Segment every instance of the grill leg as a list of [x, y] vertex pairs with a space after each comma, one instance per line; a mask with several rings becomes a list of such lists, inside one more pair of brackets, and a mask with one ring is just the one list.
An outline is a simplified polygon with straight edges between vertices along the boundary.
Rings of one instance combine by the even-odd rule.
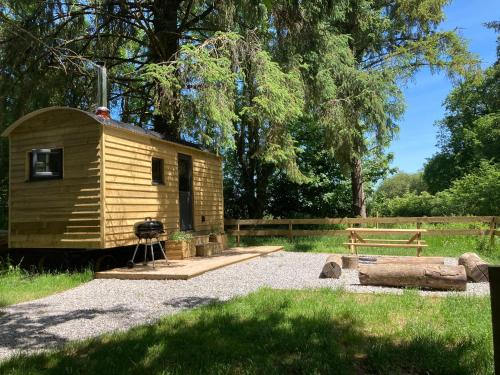
[[133, 265], [135, 258], [135, 257], [141, 242], [140, 238], [135, 248], [131, 262], [132, 262]]
[[145, 239], [144, 250], [144, 256], [143, 265], [147, 265], [147, 247], [148, 249], [147, 243], [147, 239]]
[[152, 259], [153, 264], [153, 268], [155, 268], [155, 265], [154, 252], [152, 239], [148, 240], [150, 241], [150, 247]]
[[165, 252], [161, 244], [161, 242], [158, 238], [157, 240], [158, 245], [159, 244], [161, 251], [162, 255], [163, 254], [165, 261], [165, 262], [168, 266], [168, 260]]

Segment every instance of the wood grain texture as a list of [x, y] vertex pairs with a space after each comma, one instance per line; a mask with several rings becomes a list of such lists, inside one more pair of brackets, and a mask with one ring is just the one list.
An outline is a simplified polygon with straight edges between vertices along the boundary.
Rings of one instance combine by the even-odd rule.
[[[36, 111], [17, 121], [2, 134], [10, 139], [9, 190], [9, 240], [12, 247], [57, 248], [107, 248], [134, 244], [133, 224], [147, 216], [155, 217], [164, 223], [168, 232], [179, 228], [179, 211], [177, 161], [178, 153], [191, 155], [193, 162], [193, 177], [194, 229], [198, 231], [208, 231], [223, 224], [223, 207], [222, 162], [220, 157], [194, 148], [159, 139], [152, 136], [101, 123], [89, 114], [76, 109], [57, 107]], [[63, 179], [28, 182], [29, 161], [28, 154], [34, 148], [63, 148]], [[153, 156], [164, 159], [164, 185], [153, 185], [151, 178], [151, 160]]]
[[470, 253], [465, 253], [459, 257], [458, 264], [464, 266], [466, 271], [467, 276], [471, 281], [478, 282], [489, 282], [488, 269], [488, 264], [481, 259], [476, 253], [468, 252]]
[[[43, 248], [99, 248], [101, 244], [100, 222], [100, 178], [101, 168], [100, 129], [98, 124], [87, 115], [73, 110], [61, 109], [56, 111], [47, 111], [31, 117], [16, 127], [9, 135], [11, 153], [10, 176], [10, 216], [9, 241], [12, 248], [24, 247]], [[28, 153], [34, 148], [63, 148], [63, 179], [30, 182], [28, 173], [29, 169]]]
[[337, 279], [341, 276], [342, 270], [342, 259], [341, 255], [333, 254], [327, 258], [320, 274], [320, 278], [330, 278]]
[[454, 266], [441, 265], [431, 264], [413, 265], [403, 264], [380, 264], [378, 265], [361, 265], [358, 267], [359, 273], [359, 280], [362, 285], [371, 285], [401, 287], [414, 287], [435, 289], [442, 290], [450, 290], [465, 291], [467, 279], [465, 269], [462, 265]]
[[[104, 127], [105, 168], [103, 209], [106, 234], [104, 247], [108, 248], [135, 244], [136, 239], [133, 233], [133, 223], [150, 216], [163, 222], [168, 233], [179, 229], [179, 207], [177, 157], [179, 153], [190, 155], [193, 161], [193, 193], [194, 231], [209, 231], [213, 226], [222, 225], [223, 219], [222, 170], [221, 159], [215, 155], [203, 152], [193, 148], [126, 132], [116, 128]], [[154, 185], [151, 178], [151, 157], [164, 159], [164, 184]]]

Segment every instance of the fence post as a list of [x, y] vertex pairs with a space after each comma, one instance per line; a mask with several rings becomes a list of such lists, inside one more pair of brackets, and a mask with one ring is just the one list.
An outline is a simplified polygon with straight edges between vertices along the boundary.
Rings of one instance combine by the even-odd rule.
[[495, 242], [495, 238], [496, 226], [497, 226], [496, 222], [496, 218], [494, 215], [491, 220], [490, 227], [490, 246], [491, 248], [494, 246]]
[[500, 266], [488, 266], [488, 272], [490, 287], [491, 308], [492, 318], [493, 338], [495, 371], [496, 374], [500, 374]]
[[237, 246], [240, 246], [240, 233], [239, 235], [240, 229], [240, 224], [238, 220], [237, 225]]
[[292, 220], [289, 220], [288, 229], [288, 235], [289, 241], [292, 241], [293, 239], [293, 235]]

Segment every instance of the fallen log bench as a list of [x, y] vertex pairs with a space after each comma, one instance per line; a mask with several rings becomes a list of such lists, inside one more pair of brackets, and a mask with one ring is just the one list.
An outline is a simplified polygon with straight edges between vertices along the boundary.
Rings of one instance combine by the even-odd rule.
[[387, 286], [396, 287], [413, 287], [443, 290], [447, 290], [466, 291], [467, 276], [465, 269], [462, 265], [454, 266], [435, 264], [375, 264], [373, 265], [359, 265], [359, 279], [361, 285]]
[[342, 259], [341, 255], [340, 255], [335, 254], [331, 255], [327, 258], [322, 270], [320, 274], [320, 278], [332, 278], [337, 279], [341, 276], [342, 270]]
[[413, 256], [391, 256], [369, 255], [358, 255], [359, 264], [440, 264], [444, 265], [444, 257], [430, 256], [419, 256], [421, 257]]
[[489, 282], [488, 269], [488, 264], [481, 259], [477, 254], [469, 252], [470, 253], [465, 253], [459, 257], [458, 264], [464, 266], [467, 276], [471, 281], [476, 282]]

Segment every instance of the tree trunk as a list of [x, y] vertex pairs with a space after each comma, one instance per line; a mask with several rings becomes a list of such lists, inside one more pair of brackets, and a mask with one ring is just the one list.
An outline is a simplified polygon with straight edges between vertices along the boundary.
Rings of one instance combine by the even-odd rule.
[[[155, 0], [153, 6], [153, 22], [154, 36], [150, 38], [151, 49], [151, 58], [153, 62], [158, 63], [170, 61], [174, 58], [179, 49], [179, 44], [180, 34], [178, 28], [178, 17], [182, 0]], [[154, 115], [153, 120], [153, 124], [154, 130], [164, 135], [167, 139], [176, 140], [180, 139], [179, 113], [180, 109], [175, 97], [173, 102], [169, 107], [169, 112], [161, 115]], [[178, 91], [175, 96], [180, 94]]]
[[358, 267], [358, 256], [356, 255], [346, 255], [342, 256], [342, 267], [345, 269], [357, 269]]
[[338, 279], [341, 275], [342, 270], [341, 269], [342, 259], [340, 255], [339, 255], [333, 254], [335, 255], [330, 255], [326, 260], [325, 264], [320, 275], [320, 278], [331, 278]]
[[466, 271], [467, 277], [471, 280], [475, 282], [489, 282], [488, 271], [488, 264], [481, 259], [477, 254], [473, 253], [465, 253], [459, 257], [458, 264], [464, 266]]
[[405, 264], [381, 264], [379, 265], [363, 265], [359, 266], [359, 280], [362, 285], [373, 285], [399, 287], [419, 287], [443, 290], [451, 290], [466, 291], [467, 276], [464, 266], [452, 266], [429, 264], [413, 264], [409, 265]]
[[363, 185], [362, 164], [361, 159], [357, 157], [353, 157], [351, 163], [351, 176], [352, 198], [352, 212], [354, 217], [359, 217], [366, 218], [366, 210], [364, 189]]
[[371, 256], [359, 255], [359, 263], [364, 264], [444, 264], [444, 257], [427, 257], [405, 256]]

